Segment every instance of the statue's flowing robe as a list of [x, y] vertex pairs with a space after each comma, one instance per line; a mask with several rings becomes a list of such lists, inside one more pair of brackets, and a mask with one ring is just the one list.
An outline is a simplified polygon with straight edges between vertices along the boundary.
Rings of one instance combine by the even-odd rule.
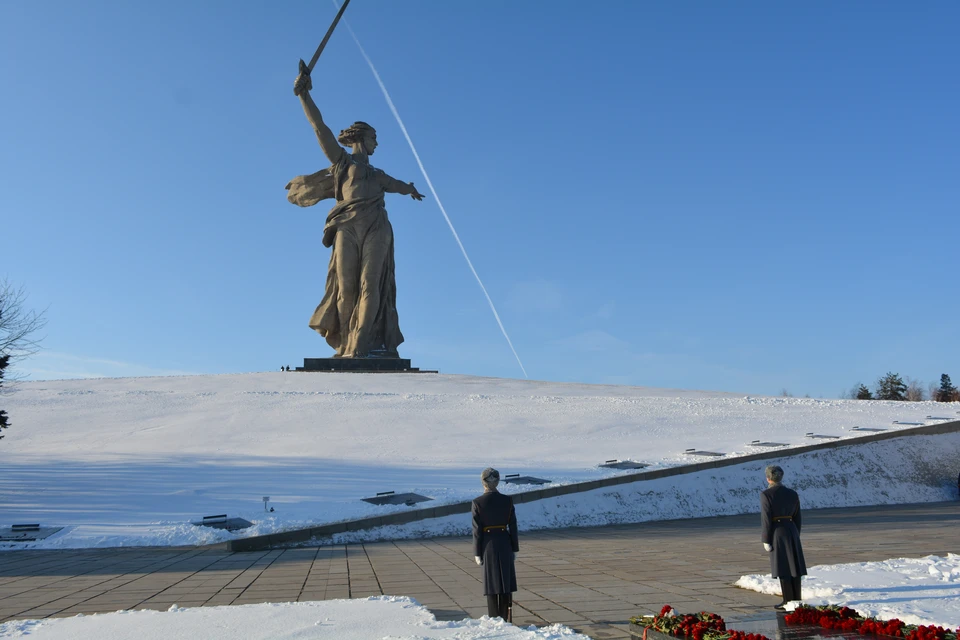
[[[311, 206], [324, 199], [335, 198], [337, 202], [327, 217], [323, 237], [323, 245], [332, 248], [323, 298], [310, 319], [309, 326], [322, 335], [339, 356], [385, 355], [396, 357], [398, 347], [403, 341], [397, 314], [393, 232], [384, 204], [384, 192], [409, 192], [408, 185], [369, 165], [355, 162], [350, 154], [343, 150], [340, 158], [328, 169], [310, 175], [298, 176], [287, 185], [289, 201], [302, 207]], [[343, 186], [352, 165], [354, 172], [354, 192], [366, 196], [343, 200]]]

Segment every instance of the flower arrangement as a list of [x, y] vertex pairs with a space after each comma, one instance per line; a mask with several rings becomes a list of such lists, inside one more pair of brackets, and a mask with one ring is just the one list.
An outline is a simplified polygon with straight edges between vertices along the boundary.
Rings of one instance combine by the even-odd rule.
[[855, 610], [848, 607], [829, 605], [814, 607], [802, 605], [783, 618], [788, 626], [819, 626], [827, 629], [854, 632], [864, 635], [870, 634], [897, 637], [907, 640], [958, 640], [959, 630], [946, 629], [940, 626], [908, 625], [898, 619], [884, 621], [860, 616]]
[[630, 622], [647, 628], [651, 628], [659, 632], [688, 640], [771, 640], [765, 636], [733, 630], [728, 630], [722, 617], [714, 613], [702, 612], [694, 614], [679, 614], [669, 605], [665, 605], [657, 616], [632, 617]]

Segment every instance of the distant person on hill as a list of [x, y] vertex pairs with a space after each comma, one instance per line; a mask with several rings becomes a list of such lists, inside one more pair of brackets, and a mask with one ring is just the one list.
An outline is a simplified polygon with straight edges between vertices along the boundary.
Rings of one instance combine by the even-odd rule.
[[517, 590], [515, 566], [515, 557], [519, 550], [517, 523], [512, 497], [500, 493], [497, 489], [500, 478], [499, 472], [492, 468], [485, 468], [481, 474], [481, 479], [484, 489], [484, 494], [472, 501], [472, 524], [475, 561], [484, 568], [484, 594], [487, 598], [489, 617], [501, 617], [504, 621], [512, 622], [512, 593]]
[[769, 487], [761, 493], [761, 539], [765, 550], [771, 554], [771, 576], [780, 580], [783, 601], [774, 608], [781, 609], [790, 601], [801, 601], [801, 577], [807, 573], [800, 537], [801, 515], [799, 498], [796, 492], [782, 485], [783, 469], [778, 466], [767, 466], [766, 477]]

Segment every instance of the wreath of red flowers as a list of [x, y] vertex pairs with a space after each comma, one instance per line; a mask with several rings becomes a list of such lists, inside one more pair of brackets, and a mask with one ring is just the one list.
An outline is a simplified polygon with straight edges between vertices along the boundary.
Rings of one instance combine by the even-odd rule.
[[723, 618], [714, 613], [702, 612], [694, 614], [677, 614], [670, 605], [665, 605], [657, 616], [632, 617], [630, 621], [646, 628], [652, 628], [659, 632], [688, 640], [770, 640], [766, 636], [727, 629]]
[[908, 640], [958, 640], [960, 629], [952, 630], [940, 626], [908, 625], [898, 619], [884, 621], [860, 616], [855, 610], [848, 607], [829, 605], [814, 607], [802, 605], [784, 617], [788, 626], [819, 626], [827, 629], [856, 632], [862, 635], [870, 634], [896, 637]]

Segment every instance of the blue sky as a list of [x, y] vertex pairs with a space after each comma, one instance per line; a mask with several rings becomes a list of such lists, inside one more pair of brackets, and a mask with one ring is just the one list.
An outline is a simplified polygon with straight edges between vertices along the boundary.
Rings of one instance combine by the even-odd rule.
[[[960, 5], [950, 2], [740, 3], [650, 2], [395, 2], [355, 0], [345, 14], [384, 80], [531, 378], [833, 397], [890, 370], [929, 383], [946, 371], [960, 380], [958, 252], [960, 193], [960, 89], [956, 80]], [[320, 243], [327, 204], [301, 210], [285, 201], [286, 181], [327, 165], [291, 89], [299, 58], [309, 59], [336, 12], [332, 3], [160, 3], [0, 3], [0, 274], [29, 290], [31, 306], [47, 309], [45, 351], [21, 366], [35, 378], [261, 371], [331, 353], [306, 323], [321, 297], [329, 253]], [[403, 357], [441, 372], [514, 377], [522, 374], [434, 201], [391, 196], [386, 203], [394, 227]], [[334, 34], [314, 73], [314, 98], [335, 131], [358, 119], [376, 125], [380, 144], [372, 163], [426, 191], [425, 181], [358, 49], [342, 27]]]

